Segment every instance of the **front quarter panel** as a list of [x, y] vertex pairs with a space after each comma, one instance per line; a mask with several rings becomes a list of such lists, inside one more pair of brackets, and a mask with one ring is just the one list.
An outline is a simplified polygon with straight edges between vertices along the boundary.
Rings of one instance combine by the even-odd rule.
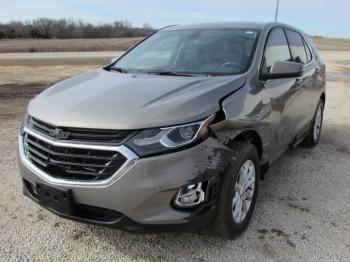
[[266, 91], [258, 82], [248, 83], [242, 88], [222, 101], [222, 109], [225, 114], [225, 120], [212, 126], [212, 129], [223, 144], [227, 145], [240, 134], [246, 131], [252, 131], [258, 134], [262, 142], [263, 151], [262, 162], [264, 162], [268, 160], [270, 152], [270, 146], [274, 138], [274, 134], [272, 126], [273, 118], [271, 104], [268, 98]]

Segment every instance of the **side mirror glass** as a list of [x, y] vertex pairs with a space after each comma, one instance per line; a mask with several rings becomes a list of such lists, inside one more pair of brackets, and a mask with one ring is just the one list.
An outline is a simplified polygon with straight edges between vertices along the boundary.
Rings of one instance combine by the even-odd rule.
[[284, 61], [278, 61], [274, 63], [273, 64], [271, 68], [270, 73], [266, 74], [263, 74], [262, 77], [264, 80], [271, 79], [289, 78], [302, 76], [303, 72], [303, 64], [294, 62]]

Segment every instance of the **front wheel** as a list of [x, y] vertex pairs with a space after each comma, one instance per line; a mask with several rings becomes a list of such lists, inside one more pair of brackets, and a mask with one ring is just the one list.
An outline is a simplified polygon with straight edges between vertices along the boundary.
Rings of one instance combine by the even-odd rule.
[[316, 146], [319, 141], [321, 133], [322, 125], [323, 121], [324, 101], [320, 99], [317, 106], [314, 117], [312, 121], [310, 130], [306, 138], [302, 141], [301, 145], [310, 148]]
[[260, 176], [259, 167], [259, 158], [256, 148], [251, 144], [246, 142], [236, 141], [231, 147], [234, 152], [229, 166], [222, 179], [216, 214], [211, 226], [212, 231], [216, 234], [226, 239], [233, 239], [242, 233], [247, 227], [252, 216], [256, 200]]

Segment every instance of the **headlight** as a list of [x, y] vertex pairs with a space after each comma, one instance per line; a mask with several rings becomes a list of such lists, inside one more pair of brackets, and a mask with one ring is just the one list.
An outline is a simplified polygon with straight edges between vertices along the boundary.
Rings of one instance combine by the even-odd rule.
[[207, 135], [209, 128], [209, 124], [214, 120], [214, 115], [211, 116], [201, 121], [193, 123], [171, 127], [150, 129], [143, 130], [131, 138], [126, 144], [129, 147], [135, 151], [139, 156], [143, 156], [156, 154], [161, 153], [177, 148], [188, 145], [197, 141], [203, 138]]

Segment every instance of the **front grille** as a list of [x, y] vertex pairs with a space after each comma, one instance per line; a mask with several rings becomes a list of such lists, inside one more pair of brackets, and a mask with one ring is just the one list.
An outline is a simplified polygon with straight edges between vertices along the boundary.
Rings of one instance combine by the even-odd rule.
[[58, 146], [53, 145], [39, 138], [28, 133], [25, 133], [23, 139], [24, 149], [27, 159], [33, 163], [37, 167], [49, 175], [55, 178], [59, 178], [68, 180], [93, 181], [106, 179], [113, 175], [127, 160], [125, 156], [118, 152], [113, 150], [88, 149], [84, 148], [78, 148]]
[[118, 145], [122, 143], [136, 132], [133, 130], [116, 130], [94, 129], [79, 128], [65, 127], [58, 127], [39, 120], [30, 116], [27, 123], [28, 127], [35, 131], [48, 137], [56, 139], [56, 140], [73, 141], [88, 143], [103, 144], [113, 144]]

